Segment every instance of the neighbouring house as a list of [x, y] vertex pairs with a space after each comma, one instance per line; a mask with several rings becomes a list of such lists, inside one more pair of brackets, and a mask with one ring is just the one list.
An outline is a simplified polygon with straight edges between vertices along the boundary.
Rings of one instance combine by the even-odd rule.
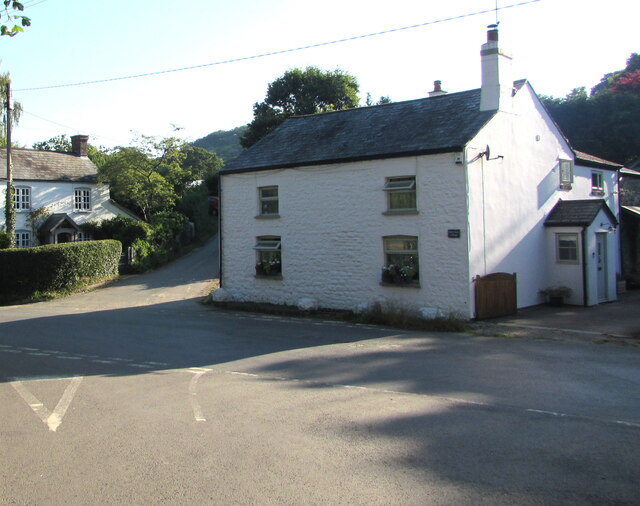
[[544, 303], [540, 290], [561, 284], [572, 290], [569, 304], [592, 305], [616, 299], [616, 275], [620, 272], [618, 182], [619, 165], [573, 150], [526, 80], [514, 81], [510, 75], [511, 57], [499, 47], [497, 27], [491, 26], [481, 50], [482, 88], [456, 93], [443, 92], [440, 81], [428, 98], [301, 117], [292, 117], [221, 170], [221, 290], [218, 298], [351, 309], [381, 300], [471, 318], [478, 316], [477, 285], [495, 273], [508, 273], [515, 284], [488, 297], [496, 301], [508, 296], [514, 309]]
[[621, 181], [620, 184], [621, 230], [622, 272], [629, 284], [635, 287], [640, 286], [640, 171], [633, 169], [624, 168], [620, 170]]
[[[16, 210], [16, 247], [27, 247], [43, 244], [58, 243], [89, 239], [79, 226], [87, 221], [100, 221], [118, 216], [124, 216], [138, 219], [134, 214], [110, 200], [108, 184], [98, 184], [97, 167], [87, 156], [88, 135], [76, 135], [71, 138], [73, 151], [69, 153], [12, 148], [12, 175], [14, 190], [14, 203]], [[0, 228], [5, 228], [6, 179], [6, 148], [0, 148], [0, 185], [3, 189], [0, 193]]]

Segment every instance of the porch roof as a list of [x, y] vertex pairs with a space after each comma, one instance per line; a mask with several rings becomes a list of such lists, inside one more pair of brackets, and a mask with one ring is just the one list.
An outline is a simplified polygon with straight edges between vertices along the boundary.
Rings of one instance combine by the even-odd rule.
[[69, 217], [66, 213], [55, 213], [50, 216], [40, 228], [39, 231], [44, 233], [48, 233], [52, 232], [58, 228], [66, 222], [67, 228], [72, 228], [76, 230], [76, 231], [80, 231], [80, 229], [73, 219]]
[[576, 226], [589, 226], [593, 221], [601, 210], [604, 210], [614, 226], [618, 224], [616, 217], [603, 199], [590, 199], [588, 200], [559, 200], [549, 214], [543, 225], [549, 227]]

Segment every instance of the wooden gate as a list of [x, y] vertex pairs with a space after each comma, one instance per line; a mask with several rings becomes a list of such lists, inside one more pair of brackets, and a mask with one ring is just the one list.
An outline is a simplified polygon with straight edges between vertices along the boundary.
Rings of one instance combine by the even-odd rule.
[[515, 314], [517, 311], [517, 285], [516, 274], [500, 273], [493, 273], [483, 277], [478, 276], [474, 279], [475, 285], [475, 307], [477, 319], [484, 319]]

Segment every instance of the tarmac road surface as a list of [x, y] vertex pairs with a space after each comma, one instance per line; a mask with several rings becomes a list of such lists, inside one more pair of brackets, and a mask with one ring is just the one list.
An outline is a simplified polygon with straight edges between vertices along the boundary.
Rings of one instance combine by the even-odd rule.
[[214, 242], [151, 274], [130, 277], [106, 288], [46, 303], [0, 308], [0, 503], [5, 504], [469, 504], [640, 504], [640, 348], [583, 342], [501, 338], [468, 334], [417, 333], [372, 326], [224, 311], [198, 302], [208, 291], [218, 266]]

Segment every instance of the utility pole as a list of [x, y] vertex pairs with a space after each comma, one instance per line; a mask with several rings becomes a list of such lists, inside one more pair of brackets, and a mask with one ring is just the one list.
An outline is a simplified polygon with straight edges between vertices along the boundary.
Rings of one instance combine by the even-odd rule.
[[5, 206], [5, 218], [7, 238], [9, 243], [9, 248], [13, 247], [15, 243], [15, 227], [16, 217], [12, 176], [11, 142], [12, 106], [10, 81], [8, 80], [6, 86], [6, 137], [7, 145], [6, 149], [7, 157], [6, 161], [7, 183]]

